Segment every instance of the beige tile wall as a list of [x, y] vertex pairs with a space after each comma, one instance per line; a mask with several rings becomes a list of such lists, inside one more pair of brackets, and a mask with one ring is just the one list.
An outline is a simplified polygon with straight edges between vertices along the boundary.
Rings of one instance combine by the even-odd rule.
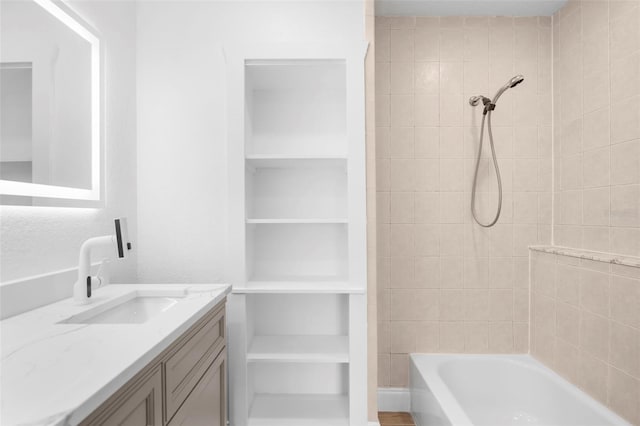
[[[640, 257], [640, 1], [582, 1], [571, 1], [553, 17], [554, 117], [554, 200], [554, 244]], [[570, 257], [535, 254], [532, 259], [532, 333], [533, 337], [532, 353], [570, 380], [634, 424], [640, 424], [640, 279], [640, 269], [585, 261], [578, 263]]]
[[[407, 352], [527, 352], [528, 305], [526, 245], [551, 242], [552, 209], [556, 244], [640, 257], [640, 1], [571, 1], [550, 20], [494, 18], [378, 18], [376, 24], [377, 166], [379, 386], [405, 386], [407, 382]], [[631, 422], [640, 425], [640, 269], [533, 252], [531, 266], [531, 353]], [[487, 231], [473, 224], [469, 214], [470, 184], [480, 115], [465, 102], [472, 93], [492, 96], [496, 88], [515, 73], [525, 74], [525, 83], [501, 99], [495, 116], [495, 136], [505, 188], [505, 213], [498, 226]], [[481, 171], [481, 210], [487, 219], [495, 200], [494, 179], [485, 155]], [[553, 149], [551, 142], [551, 72], [554, 76]], [[554, 202], [548, 193], [553, 185]]]
[[[376, 18], [376, 126], [378, 303], [378, 386], [407, 386], [408, 352], [528, 352], [528, 245], [551, 242], [551, 18]], [[468, 98], [481, 93], [492, 98], [496, 90], [515, 74], [525, 74], [525, 83], [504, 94], [494, 114], [494, 131], [505, 191], [503, 213], [497, 226], [487, 230], [473, 223], [470, 214], [470, 192], [482, 110], [469, 107]], [[496, 183], [485, 149], [479, 180], [479, 209], [484, 220], [488, 219], [496, 203]]]
[[560, 245], [636, 256], [640, 256], [640, 0], [622, 1], [571, 1], [555, 15], [553, 20], [555, 89], [554, 94], [555, 164], [555, 243]]
[[591, 395], [634, 424], [640, 425], [640, 268], [636, 268], [537, 252], [532, 252], [531, 260], [532, 304], [532, 354]]

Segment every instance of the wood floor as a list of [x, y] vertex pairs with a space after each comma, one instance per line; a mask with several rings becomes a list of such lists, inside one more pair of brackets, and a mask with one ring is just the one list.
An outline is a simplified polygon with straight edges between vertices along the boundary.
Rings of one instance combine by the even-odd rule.
[[395, 412], [379, 412], [378, 415], [381, 426], [416, 426], [410, 414], [409, 413]]

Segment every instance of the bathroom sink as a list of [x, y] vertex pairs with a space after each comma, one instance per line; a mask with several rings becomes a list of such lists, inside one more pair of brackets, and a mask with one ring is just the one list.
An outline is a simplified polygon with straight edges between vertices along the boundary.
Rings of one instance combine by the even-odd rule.
[[142, 324], [170, 310], [180, 302], [181, 297], [171, 296], [138, 296], [122, 300], [116, 300], [115, 303], [108, 303], [73, 316], [59, 323], [74, 324]]

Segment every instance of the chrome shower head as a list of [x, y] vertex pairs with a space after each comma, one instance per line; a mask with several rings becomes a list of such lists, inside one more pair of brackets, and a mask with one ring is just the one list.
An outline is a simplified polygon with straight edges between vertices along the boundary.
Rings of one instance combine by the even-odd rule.
[[512, 88], [516, 86], [524, 81], [524, 77], [521, 75], [516, 75], [516, 76], [509, 80], [508, 85], [509, 88]]
[[507, 90], [516, 86], [524, 81], [524, 77], [521, 75], [517, 75], [507, 81], [505, 85], [501, 87], [493, 98], [493, 103], [495, 104], [503, 93]]
[[497, 102], [501, 95], [507, 90], [516, 86], [524, 81], [524, 76], [520, 75], [516, 75], [509, 80], [505, 85], [500, 88], [492, 99], [490, 99], [482, 95], [473, 96], [469, 99], [469, 103], [471, 106], [475, 106], [479, 105], [481, 101], [484, 106], [484, 114], [486, 114], [490, 111], [494, 110]]

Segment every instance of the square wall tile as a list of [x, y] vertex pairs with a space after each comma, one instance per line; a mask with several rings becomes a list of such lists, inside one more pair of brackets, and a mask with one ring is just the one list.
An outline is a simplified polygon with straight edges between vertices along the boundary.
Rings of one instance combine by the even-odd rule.
[[640, 380], [634, 378], [615, 368], [610, 366], [609, 369], [609, 392], [608, 405], [623, 417], [631, 422], [637, 420], [639, 407], [638, 402], [640, 391]]
[[637, 103], [640, 101], [640, 96], [635, 96], [620, 100], [616, 99], [612, 100], [611, 111], [611, 143], [618, 143], [636, 139], [640, 139], [640, 104]]
[[610, 324], [610, 364], [625, 373], [637, 379], [640, 379], [640, 330], [612, 321]]
[[489, 322], [489, 350], [493, 353], [510, 353], [514, 350], [513, 327], [512, 321], [504, 321], [500, 322]]
[[464, 322], [441, 321], [439, 333], [440, 337], [439, 348], [439, 352], [448, 352], [453, 353], [460, 352], [464, 352], [465, 348], [465, 331]]
[[611, 185], [620, 185], [640, 183], [640, 139], [622, 143], [611, 146]]
[[415, 36], [414, 29], [410, 28], [404, 29], [390, 29], [390, 53], [389, 57], [391, 62], [412, 62], [414, 58]]
[[488, 322], [465, 322], [465, 351], [468, 353], [488, 353], [489, 335], [489, 326]]
[[414, 159], [414, 127], [391, 127], [389, 130], [389, 157], [395, 159]]
[[413, 74], [415, 79], [414, 86], [416, 93], [423, 93], [433, 95], [438, 95], [440, 91], [440, 73], [439, 62], [435, 61], [414, 62], [414, 72]]
[[414, 98], [412, 94], [390, 94], [390, 125], [393, 127], [410, 127], [414, 125]]
[[625, 185], [623, 186], [616, 186], [611, 188], [611, 225], [618, 227], [640, 227], [640, 185]]
[[414, 40], [415, 46], [415, 61], [439, 61], [440, 57], [439, 28], [430, 27], [417, 27], [415, 30]]
[[583, 168], [583, 186], [586, 188], [607, 186], [610, 182], [610, 150], [608, 147], [583, 152], [583, 160], [582, 164]]
[[588, 312], [583, 310], [581, 311], [580, 330], [580, 346], [587, 354], [604, 362], [608, 362], [609, 356], [609, 345], [610, 329], [608, 319]]
[[421, 126], [414, 128], [414, 154], [416, 159], [431, 158], [439, 158], [440, 156], [439, 152], [440, 144], [440, 129], [437, 127], [425, 127]]

